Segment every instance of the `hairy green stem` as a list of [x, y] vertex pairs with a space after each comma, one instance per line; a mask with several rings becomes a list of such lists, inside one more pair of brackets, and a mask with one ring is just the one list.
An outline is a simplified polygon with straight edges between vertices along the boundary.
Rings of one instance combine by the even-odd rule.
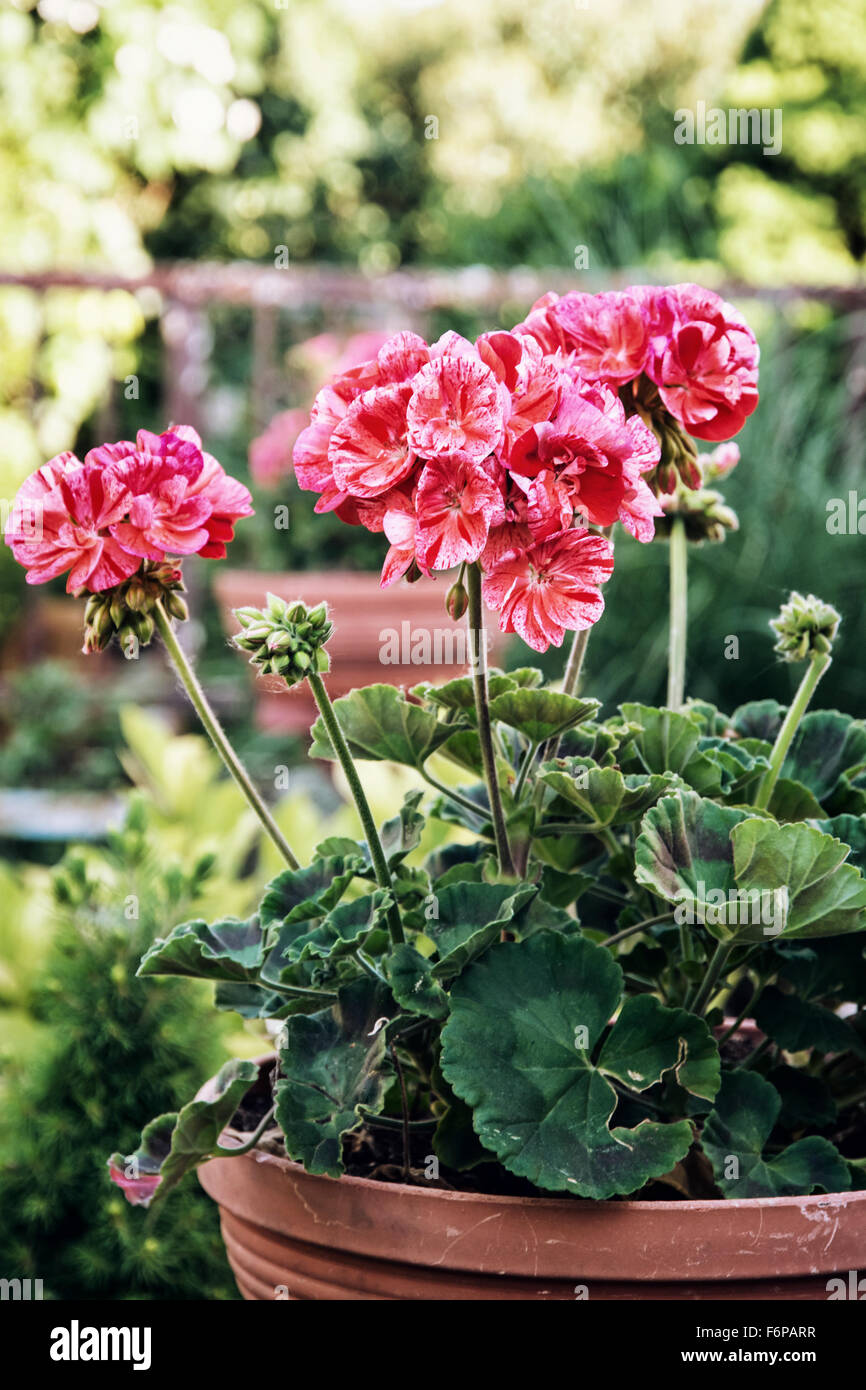
[[[393, 893], [393, 883], [372, 813], [350, 752], [333, 706], [322, 679], [318, 673], [309, 672], [307, 680], [321, 715], [329, 739], [345, 775], [360, 818], [379, 886]], [[396, 944], [405, 940], [397, 904], [393, 903], [388, 912], [389, 929], [392, 941]]]
[[684, 703], [687, 635], [688, 593], [687, 575], [688, 571], [688, 552], [684, 518], [676, 515], [672, 518], [669, 546], [670, 586], [670, 621], [669, 630], [667, 707], [678, 711]]
[[723, 941], [718, 943], [711, 959], [704, 979], [693, 1000], [686, 1005], [689, 1011], [702, 1017], [723, 972], [733, 947], [733, 942]]
[[810, 702], [819, 681], [831, 663], [830, 653], [812, 652], [806, 672], [776, 738], [770, 759], [770, 766], [761, 782], [754, 804], [757, 809], [766, 810], [794, 736]]
[[299, 862], [237, 755], [207, 699], [206, 695], [178, 641], [162, 603], [158, 600], [153, 611], [154, 621], [170, 659], [211, 742], [273, 843], [290, 867], [296, 870], [300, 867]]
[[495, 762], [489, 705], [485, 635], [482, 601], [480, 570], [476, 562], [468, 567], [467, 584], [469, 601], [467, 614], [476, 711], [482, 760], [489, 801], [500, 872], [511, 877], [515, 871], [506, 826]]
[[672, 919], [672, 914], [668, 912], [641, 921], [607, 938], [602, 944], [609, 946], [616, 944], [650, 927]]
[[441, 794], [449, 798], [457, 804], [478, 815], [483, 815], [483, 807], [455, 789], [449, 787], [437, 779], [425, 768], [420, 772], [425, 781]]

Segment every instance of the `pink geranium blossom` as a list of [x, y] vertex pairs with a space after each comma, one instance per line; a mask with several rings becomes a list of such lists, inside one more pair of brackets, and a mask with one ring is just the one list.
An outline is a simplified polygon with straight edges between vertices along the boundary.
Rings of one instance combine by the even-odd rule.
[[577, 529], [562, 531], [503, 560], [484, 578], [483, 591], [485, 603], [500, 614], [500, 627], [503, 632], [515, 632], [534, 650], [544, 652], [550, 645], [561, 646], [566, 630], [577, 631], [592, 626], [602, 614], [604, 603], [598, 586], [609, 578], [613, 567], [613, 549], [605, 538]]
[[163, 562], [168, 554], [222, 556], [237, 519], [252, 513], [249, 491], [227, 474], [213, 456], [202, 451], [200, 438], [190, 427], [178, 426], [159, 435], [140, 430], [136, 442], [124, 441], [102, 445], [90, 451], [82, 464], [72, 453], [63, 453], [36, 471], [21, 485], [5, 533], [17, 561], [26, 567], [28, 583], [42, 584], [68, 571], [67, 590], [102, 592], [122, 583], [139, 569], [142, 559]]
[[756, 407], [759, 349], [753, 334], [739, 312], [713, 292], [687, 282], [656, 293], [651, 349], [645, 370], [657, 385], [666, 408], [697, 439], [722, 442], [736, 434]]
[[432, 460], [426, 464], [420, 476], [415, 501], [418, 523], [417, 550], [419, 561], [426, 568], [441, 570], [476, 560], [486, 545], [490, 527], [503, 517], [504, 509], [501, 492], [492, 473], [481, 464], [460, 457]]
[[422, 369], [415, 378], [408, 410], [409, 436], [412, 447], [420, 456], [430, 459], [459, 457], [467, 461], [480, 462], [498, 447], [503, 435], [505, 415], [496, 377], [473, 350], [473, 355], [441, 356]]
[[[6, 538], [17, 561], [25, 567], [28, 584], [44, 584], [68, 571], [67, 592], [74, 592], [86, 588], [94, 592], [105, 590], [129, 577], [138, 567], [139, 560], [127, 553], [107, 529], [121, 520], [132, 500], [123, 478], [112, 468], [102, 469], [65, 454], [51, 461], [27, 480], [20, 491], [7, 526]], [[38, 520], [37, 535], [31, 540], [21, 521], [36, 506]]]
[[347, 495], [359, 498], [374, 497], [392, 488], [412, 471], [415, 456], [408, 437], [407, 410], [413, 392], [409, 383], [372, 388], [352, 402], [343, 419], [333, 432], [328, 449], [328, 458], [336, 487]]
[[129, 554], [160, 561], [168, 552], [180, 555], [195, 553], [208, 543], [208, 532], [204, 525], [212, 510], [208, 501], [192, 491], [204, 467], [201, 449], [192, 441], [170, 431], [158, 435], [142, 430], [138, 432], [135, 451], [118, 462], [116, 466], [131, 498], [126, 521], [118, 521], [112, 528], [112, 535]]
[[555, 319], [573, 366], [585, 380], [606, 382], [613, 385], [625, 383], [640, 375], [646, 361], [649, 337], [649, 318], [645, 304], [636, 294], [628, 291], [593, 294], [571, 292], [550, 307], [549, 312]]

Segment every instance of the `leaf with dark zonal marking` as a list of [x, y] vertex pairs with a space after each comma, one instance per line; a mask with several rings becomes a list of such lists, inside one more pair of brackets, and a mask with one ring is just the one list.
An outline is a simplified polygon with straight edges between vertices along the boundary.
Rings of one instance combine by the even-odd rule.
[[167, 1194], [189, 1171], [216, 1152], [221, 1133], [230, 1122], [244, 1096], [258, 1077], [258, 1067], [253, 1061], [234, 1059], [224, 1064], [214, 1080], [212, 1098], [191, 1101], [177, 1113], [164, 1115], [151, 1122], [142, 1133], [140, 1147], [135, 1153], [125, 1156], [114, 1154], [108, 1162], [125, 1173], [130, 1171], [153, 1176], [158, 1172], [160, 1181], [154, 1192], [151, 1204], [161, 1203]]
[[781, 1098], [769, 1081], [754, 1072], [739, 1070], [725, 1075], [713, 1110], [707, 1118], [701, 1138], [702, 1146], [712, 1164], [717, 1185], [727, 1198], [743, 1198], [809, 1195], [817, 1189], [832, 1193], [850, 1190], [851, 1177], [844, 1159], [827, 1139], [816, 1136], [799, 1139], [773, 1158], [765, 1158], [764, 1150], [781, 1110]]
[[259, 910], [259, 914], [263, 929], [307, 921], [322, 916], [336, 905], [355, 876], [364, 870], [365, 862], [364, 857], [339, 855], [316, 860], [308, 867], [296, 870], [284, 870], [266, 886]]
[[[671, 1169], [687, 1152], [693, 1136], [690, 1122], [641, 1122], [634, 1129], [609, 1126], [618, 1102], [614, 1080], [639, 1093], [670, 1073], [678, 1073], [680, 1083], [711, 1099], [719, 1083], [719, 1053], [705, 1023], [682, 1010], [669, 1010], [648, 994], [628, 1001], [608, 1034], [608, 1020], [622, 1000], [623, 975], [609, 951], [583, 937], [540, 932], [524, 942], [494, 945], [451, 989], [452, 1014], [443, 1031], [442, 1071], [455, 1092], [473, 1109], [476, 1134], [509, 1170], [545, 1189], [598, 1198], [631, 1192]], [[598, 1044], [607, 1032], [598, 1060], [593, 1062]]]
[[166, 940], [157, 939], [144, 955], [137, 971], [138, 976], [177, 975], [221, 981], [248, 982], [255, 979], [264, 957], [264, 935], [257, 916], [245, 921], [234, 918], [224, 918], [210, 925], [200, 919], [181, 924], [173, 929]]
[[340, 989], [338, 1003], [331, 1008], [311, 1015], [299, 1015], [286, 1020], [284, 1044], [279, 1052], [283, 1076], [276, 1084], [277, 1118], [285, 1137], [288, 1156], [303, 1163], [309, 1172], [337, 1177], [343, 1172], [342, 1139], [362, 1123], [362, 1114], [380, 1114], [393, 1069], [386, 1050], [386, 1029], [382, 1022], [396, 1011], [389, 990], [365, 976]]

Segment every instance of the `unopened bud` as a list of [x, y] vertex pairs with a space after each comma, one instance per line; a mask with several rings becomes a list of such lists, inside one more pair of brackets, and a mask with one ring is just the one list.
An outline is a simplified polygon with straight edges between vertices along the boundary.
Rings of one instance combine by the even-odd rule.
[[464, 616], [467, 610], [469, 601], [468, 593], [462, 581], [458, 580], [451, 587], [446, 598], [446, 610], [453, 621], [458, 621]]
[[793, 590], [787, 603], [782, 606], [778, 617], [769, 622], [778, 639], [773, 649], [786, 661], [793, 662], [804, 660], [815, 654], [829, 654], [841, 620], [837, 610], [813, 595], [804, 596]]

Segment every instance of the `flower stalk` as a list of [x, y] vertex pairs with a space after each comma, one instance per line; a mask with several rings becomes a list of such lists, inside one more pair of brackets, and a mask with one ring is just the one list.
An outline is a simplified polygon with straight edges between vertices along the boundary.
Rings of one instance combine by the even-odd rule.
[[[322, 679], [318, 673], [311, 671], [307, 675], [307, 680], [326, 729], [329, 739], [346, 778], [360, 818], [378, 883], [381, 888], [393, 893], [393, 883], [372, 813], [354, 762], [333, 706]], [[388, 913], [389, 932], [395, 945], [405, 940], [397, 903], [393, 902]]]
[[508, 837], [496, 768], [490, 715], [480, 569], [476, 563], [468, 566], [467, 579], [469, 601], [467, 614], [476, 712], [483, 767], [490, 807], [500, 873], [513, 877], [515, 870]]
[[668, 680], [666, 704], [669, 709], [680, 710], [684, 702], [687, 635], [688, 593], [687, 582], [688, 562], [686, 530], [683, 516], [675, 515], [672, 520], [669, 546], [670, 586], [670, 611], [668, 657]]
[[816, 651], [811, 654], [808, 666], [792, 703], [776, 738], [770, 758], [770, 765], [761, 782], [754, 804], [759, 811], [767, 809], [795, 734], [800, 723], [808, 708], [817, 685], [831, 663], [831, 655]]
[[162, 639], [170, 660], [181, 681], [207, 735], [271, 840], [291, 869], [298, 869], [300, 864], [233, 748], [207, 698], [203, 689], [178, 641], [162, 601], [157, 601], [152, 611], [155, 626]]

